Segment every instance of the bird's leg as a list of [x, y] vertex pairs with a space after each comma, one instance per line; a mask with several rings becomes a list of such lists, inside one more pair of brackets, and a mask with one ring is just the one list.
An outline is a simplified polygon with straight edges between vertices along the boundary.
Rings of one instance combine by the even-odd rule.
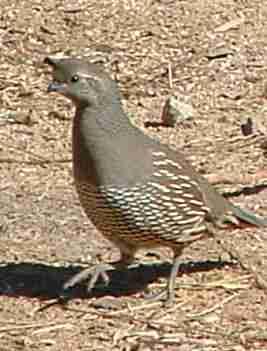
[[121, 252], [121, 260], [110, 263], [104, 263], [96, 264], [95, 266], [86, 268], [80, 272], [76, 274], [64, 283], [63, 288], [63, 292], [64, 292], [73, 287], [77, 284], [82, 282], [85, 280], [89, 279], [87, 287], [89, 293], [95, 286], [100, 277], [102, 279], [106, 287], [110, 281], [109, 275], [108, 277], [107, 271], [116, 268], [123, 268], [127, 266], [133, 262], [134, 256], [128, 252]]
[[167, 294], [165, 302], [167, 306], [173, 304], [175, 296], [175, 282], [177, 275], [179, 271], [180, 265], [180, 255], [174, 257], [173, 264], [168, 282], [167, 281], [166, 292]]
[[150, 299], [157, 300], [162, 300], [162, 298], [165, 302], [165, 305], [169, 305], [173, 304], [175, 296], [175, 282], [180, 266], [180, 256], [183, 250], [183, 247], [179, 247], [179, 249], [176, 248], [174, 251], [173, 265], [172, 266], [169, 278], [166, 285], [164, 289], [163, 289], [159, 292], [155, 294], [150, 295], [146, 296]]

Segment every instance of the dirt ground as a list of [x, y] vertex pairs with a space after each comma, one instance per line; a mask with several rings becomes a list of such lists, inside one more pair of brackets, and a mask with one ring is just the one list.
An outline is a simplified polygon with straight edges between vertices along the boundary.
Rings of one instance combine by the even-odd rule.
[[[84, 285], [74, 289], [73, 297], [66, 306], [55, 305], [41, 309], [58, 297], [63, 282], [83, 267], [101, 260], [108, 262], [118, 258], [118, 252], [96, 232], [82, 211], [74, 189], [71, 167], [71, 130], [73, 107], [64, 98], [45, 92], [50, 78], [49, 69], [42, 63], [45, 56], [56, 54], [87, 56], [90, 61], [102, 63], [119, 83], [124, 97], [123, 103], [132, 120], [147, 133], [176, 148], [181, 148], [202, 174], [207, 174], [217, 185], [220, 192], [227, 194], [233, 202], [267, 216], [266, 136], [267, 132], [266, 84], [267, 54], [267, 8], [264, 0], [198, 0], [194, 1], [162, 0], [87, 0], [82, 1], [40, 0], [0, 1], [0, 213], [0, 351], [35, 350], [111, 350], [132, 351], [165, 350], [169, 351], [254, 350], [267, 350], [267, 314], [266, 293], [251, 271], [229, 262], [229, 258], [214, 240], [196, 243], [185, 251], [181, 275], [177, 278], [176, 303], [172, 308], [144, 298], [144, 290], [157, 290], [164, 285], [170, 269], [170, 251], [164, 250], [137, 253], [141, 263], [154, 261], [162, 263], [119, 272], [111, 272], [111, 283], [109, 287], [98, 286], [89, 296]], [[252, 228], [224, 233], [225, 240], [238, 251], [244, 262], [248, 262], [267, 282], [267, 242], [265, 230]], [[145, 127], [145, 121], [159, 121], [164, 102], [172, 94], [177, 94], [195, 109], [193, 118], [179, 123], [173, 128]], [[244, 136], [240, 128], [247, 123], [248, 118], [253, 122], [252, 134]]]

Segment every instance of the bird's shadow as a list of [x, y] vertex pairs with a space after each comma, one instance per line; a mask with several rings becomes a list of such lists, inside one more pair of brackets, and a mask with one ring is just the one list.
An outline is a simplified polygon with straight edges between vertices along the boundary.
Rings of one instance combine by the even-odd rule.
[[[22, 263], [2, 263], [0, 266], [0, 295], [19, 297], [37, 298], [44, 300], [56, 298], [60, 297], [64, 283], [75, 274], [81, 271], [85, 267], [77, 266], [66, 267], [64, 266], [55, 266], [44, 264], [24, 262]], [[101, 284], [97, 284], [95, 288], [89, 293], [87, 289], [86, 283], [78, 284], [71, 291], [71, 298], [87, 298], [108, 296], [125, 296], [134, 294], [145, 289], [147, 285], [155, 281], [161, 277], [169, 277], [171, 267], [171, 263], [142, 264], [121, 270], [112, 270], [108, 271], [110, 282], [108, 286]], [[209, 261], [181, 263], [180, 274], [211, 270], [217, 268], [222, 268], [233, 263], [220, 260]]]

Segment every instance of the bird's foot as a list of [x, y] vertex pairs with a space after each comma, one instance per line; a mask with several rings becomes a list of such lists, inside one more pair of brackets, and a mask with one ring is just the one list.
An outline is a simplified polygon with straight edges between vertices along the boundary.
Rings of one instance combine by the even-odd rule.
[[84, 269], [78, 273], [73, 276], [68, 280], [64, 284], [60, 295], [60, 299], [64, 304], [70, 297], [70, 293], [72, 288], [76, 285], [83, 282], [83, 281], [88, 280], [87, 287], [88, 294], [95, 288], [97, 282], [101, 279], [102, 286], [107, 287], [110, 282], [110, 278], [107, 272], [116, 269], [120, 269], [124, 268], [128, 266], [131, 267], [137, 264], [133, 264], [134, 260], [133, 256], [125, 255], [123, 252], [120, 260], [110, 263], [101, 263]]
[[105, 286], [109, 285], [110, 280], [109, 275], [108, 277], [107, 271], [114, 269], [114, 268], [113, 264], [97, 264], [95, 266], [83, 269], [82, 271], [76, 274], [66, 281], [63, 286], [60, 296], [61, 301], [68, 300], [70, 296], [70, 290], [76, 285], [88, 279], [87, 287], [87, 291], [90, 292], [95, 286], [98, 280], [102, 280]]
[[175, 290], [169, 291], [169, 281], [167, 285], [167, 286], [155, 293], [146, 293], [145, 295], [145, 299], [153, 301], [163, 301], [164, 305], [167, 307], [173, 305], [175, 298]]
[[114, 269], [113, 265], [109, 264], [98, 264], [94, 266], [87, 268], [76, 274], [68, 280], [67, 281], [63, 286], [63, 290], [67, 290], [73, 287], [77, 284], [82, 282], [86, 280], [90, 277], [87, 288], [88, 292], [90, 292], [95, 286], [95, 285], [99, 278], [102, 278], [103, 281], [105, 286], [109, 284], [110, 279], [107, 273], [108, 270]]

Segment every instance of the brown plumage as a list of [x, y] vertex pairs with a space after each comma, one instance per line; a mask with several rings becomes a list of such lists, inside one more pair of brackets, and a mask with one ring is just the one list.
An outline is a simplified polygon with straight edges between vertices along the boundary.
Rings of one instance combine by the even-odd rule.
[[[244, 223], [259, 226], [267, 226], [267, 220], [258, 217], [233, 205], [225, 199], [200, 175], [194, 169], [181, 153], [176, 152], [145, 135], [142, 131], [132, 125], [122, 108], [117, 84], [100, 68], [83, 60], [66, 58], [61, 59], [49, 57], [44, 61], [53, 67], [54, 82], [50, 84], [48, 91], [57, 91], [72, 100], [76, 107], [73, 125], [73, 166], [75, 183], [81, 204], [88, 217], [100, 232], [121, 250], [121, 264], [127, 265], [133, 262], [135, 252], [140, 248], [159, 246], [168, 246], [174, 251], [174, 262], [167, 288], [167, 301], [173, 301], [175, 279], [179, 266], [179, 258], [184, 248], [192, 242], [209, 236], [216, 230], [227, 227], [228, 224], [238, 225]], [[88, 269], [75, 276], [64, 285], [65, 290], [92, 274], [89, 284], [90, 290], [94, 285], [100, 273], [107, 282], [108, 280], [105, 270], [110, 266], [103, 265], [94, 269]]]

